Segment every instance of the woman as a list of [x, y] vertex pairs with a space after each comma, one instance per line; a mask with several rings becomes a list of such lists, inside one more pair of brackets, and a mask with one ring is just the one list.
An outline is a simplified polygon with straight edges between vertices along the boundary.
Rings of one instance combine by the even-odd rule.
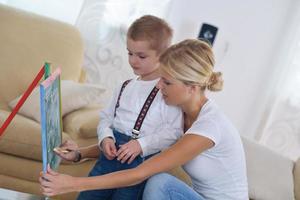
[[[167, 104], [179, 106], [182, 110], [184, 115], [184, 120], [183, 125], [185, 134], [172, 146], [168, 149], [146, 161], [136, 168], [117, 172], [101, 176], [84, 178], [72, 177], [67, 175], [56, 173], [49, 168], [47, 173], [42, 175], [40, 180], [44, 194], [49, 196], [74, 191], [80, 191], [96, 189], [104, 189], [128, 186], [136, 184], [152, 176], [148, 181], [145, 189], [143, 199], [147, 200], [166, 199], [195, 199], [199, 200], [208, 199], [248, 199], [248, 195], [246, 171], [244, 152], [240, 137], [238, 133], [234, 127], [226, 117], [212, 101], [205, 96], [206, 89], [213, 91], [218, 91], [222, 89], [223, 82], [220, 73], [213, 72], [214, 60], [212, 49], [208, 44], [202, 41], [189, 39], [173, 45], [160, 56], [161, 79], [158, 85]], [[164, 172], [181, 165], [192, 179], [193, 188], [192, 189], [176, 178], [161, 172]]]

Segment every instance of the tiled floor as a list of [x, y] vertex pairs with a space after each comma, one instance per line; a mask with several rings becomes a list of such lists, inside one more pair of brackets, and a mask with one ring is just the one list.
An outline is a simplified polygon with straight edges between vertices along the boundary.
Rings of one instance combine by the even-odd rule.
[[48, 200], [47, 198], [35, 196], [35, 195], [28, 194], [14, 191], [1, 188], [0, 189], [0, 200]]

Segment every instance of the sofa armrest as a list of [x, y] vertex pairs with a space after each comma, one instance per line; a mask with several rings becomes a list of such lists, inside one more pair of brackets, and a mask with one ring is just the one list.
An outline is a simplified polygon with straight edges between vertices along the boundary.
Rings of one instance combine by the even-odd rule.
[[294, 188], [293, 171], [294, 163], [291, 159], [284, 157], [264, 146], [246, 138], [242, 138], [245, 151], [247, 167], [247, 175], [248, 179], [249, 197], [252, 199], [277, 200], [286, 199], [294, 199]]

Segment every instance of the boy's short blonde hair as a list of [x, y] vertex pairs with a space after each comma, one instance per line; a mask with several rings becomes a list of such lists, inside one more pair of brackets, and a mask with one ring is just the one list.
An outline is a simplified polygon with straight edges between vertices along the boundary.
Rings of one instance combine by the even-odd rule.
[[170, 46], [173, 34], [173, 31], [166, 21], [160, 18], [150, 15], [144, 15], [133, 22], [129, 28], [127, 34], [127, 38], [131, 39], [135, 41], [140, 41], [142, 40], [149, 41], [151, 49], [157, 51], [158, 55], [159, 55]]

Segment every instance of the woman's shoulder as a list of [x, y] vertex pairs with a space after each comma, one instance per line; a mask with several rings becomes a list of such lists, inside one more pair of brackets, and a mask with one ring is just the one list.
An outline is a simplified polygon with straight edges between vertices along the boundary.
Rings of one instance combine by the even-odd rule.
[[233, 127], [233, 125], [229, 118], [225, 115], [221, 108], [212, 100], [208, 100], [207, 102], [201, 110], [197, 118], [196, 123], [208, 123], [217, 127], [217, 128], [222, 130], [227, 128], [229, 127]]
[[200, 111], [196, 120], [196, 121], [211, 120], [213, 121], [217, 118], [223, 115], [223, 113], [218, 106], [213, 100], [209, 99], [208, 99], [206, 103], [203, 106]]
[[208, 100], [201, 110], [197, 118], [190, 128], [187, 132], [188, 133], [192, 133], [197, 134], [208, 137], [208, 138], [212, 139], [215, 143], [219, 143], [219, 142], [223, 136], [227, 135], [231, 135], [233, 133], [231, 132], [236, 132], [235, 128], [234, 127], [230, 121], [224, 114], [214, 101], [210, 100]]

